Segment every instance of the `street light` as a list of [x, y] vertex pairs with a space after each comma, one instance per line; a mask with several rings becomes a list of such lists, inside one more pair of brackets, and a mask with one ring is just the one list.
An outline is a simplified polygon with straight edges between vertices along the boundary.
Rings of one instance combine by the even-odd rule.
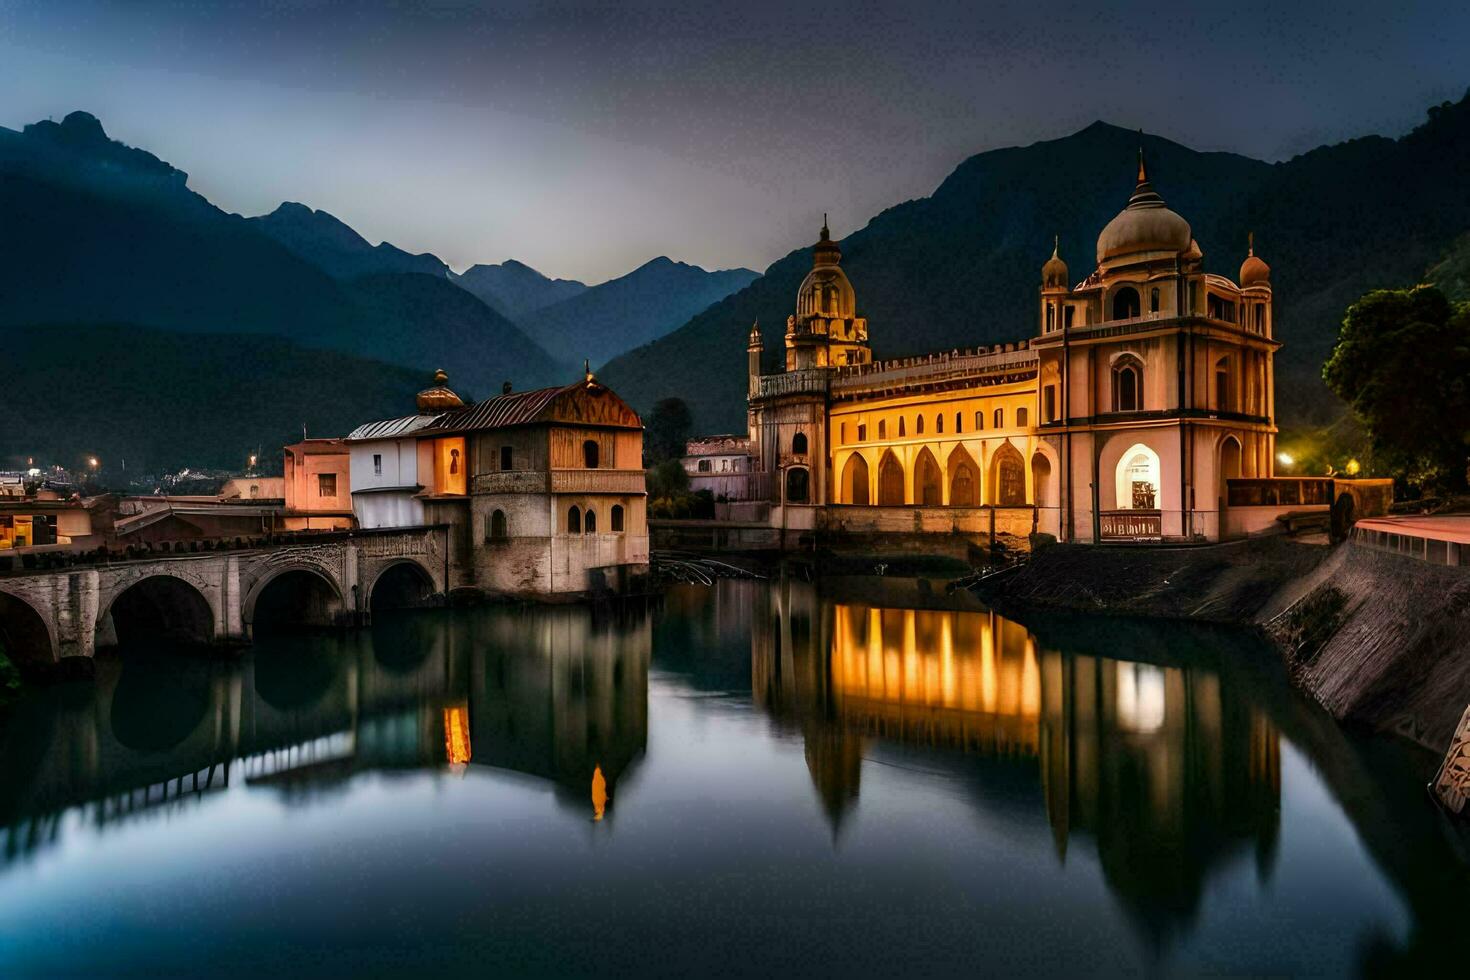
[[95, 471], [99, 466], [99, 461], [97, 457], [93, 456], [88, 458], [88, 464], [91, 469]]
[[1278, 453], [1276, 459], [1283, 467], [1290, 468], [1295, 462], [1294, 457], [1288, 453], [1283, 451]]

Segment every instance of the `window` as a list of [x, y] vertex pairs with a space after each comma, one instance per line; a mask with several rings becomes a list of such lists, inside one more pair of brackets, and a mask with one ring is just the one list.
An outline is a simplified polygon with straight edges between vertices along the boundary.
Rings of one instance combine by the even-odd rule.
[[1197, 281], [1191, 281], [1188, 286], [1189, 308], [1188, 312], [1192, 314], [1197, 312], [1198, 302], [1198, 285]]
[[586, 440], [583, 444], [583, 449], [584, 467], [589, 469], [598, 467], [599, 463], [599, 447], [597, 442], [593, 440]]
[[1230, 395], [1230, 366], [1228, 358], [1223, 358], [1216, 364], [1215, 373], [1216, 401], [1215, 406], [1217, 411], [1228, 411], [1233, 410]]
[[337, 479], [335, 473], [322, 473], [318, 475], [318, 496], [324, 498], [336, 497], [337, 493]]
[[1265, 308], [1264, 304], [1255, 306], [1255, 326], [1256, 332], [1264, 332]]
[[1073, 325], [1075, 309], [1070, 306], [1064, 307], [1063, 316], [1064, 327], [1070, 329]]
[[916, 417], [916, 434], [922, 435], [925, 432], [924, 419], [922, 415]]
[[619, 533], [623, 532], [625, 528], [624, 509], [622, 505], [614, 505], [611, 510], [610, 521], [610, 527], [612, 532]]
[[1140, 316], [1140, 300], [1138, 292], [1130, 286], [1125, 286], [1116, 292], [1113, 299], [1112, 314], [1112, 320], [1122, 320], [1134, 318]]
[[585, 513], [584, 522], [584, 529], [587, 534], [591, 534], [596, 533], [597, 516], [595, 510], [588, 508]]
[[492, 512], [488, 523], [487, 534], [488, 540], [495, 541], [505, 540], [508, 536], [508, 527], [506, 515], [503, 510], [497, 509]]
[[1113, 411], [1137, 411], [1142, 409], [1141, 388], [1141, 365], [1130, 356], [1119, 360], [1113, 371]]
[[1046, 307], [1045, 324], [1045, 329], [1048, 333], [1054, 329], [1055, 315], [1055, 305], [1049, 302]]
[[459, 472], [460, 454], [460, 450], [456, 448], [450, 450], [450, 459], [448, 473], [456, 476]]
[[842, 422], [840, 428], [840, 440], [842, 444], [846, 444], [848, 441], [848, 423]]
[[1028, 409], [1024, 407], [1019, 407], [1016, 412], [1016, 427], [1027, 427], [1029, 414]]
[[805, 468], [796, 467], [788, 470], [786, 476], [786, 501], [793, 503], [803, 503], [807, 501], [808, 495], [809, 474]]
[[707, 459], [702, 459], [698, 461], [698, 471], [702, 473], [711, 471], [711, 461]]
[[806, 454], [808, 450], [808, 443], [806, 435], [801, 432], [797, 432], [793, 438], [792, 443], [792, 453], [798, 455]]
[[957, 434], [962, 433], [962, 412], [955, 412], [955, 431]]
[[[867, 428], [865, 424], [859, 424], [857, 428], [857, 434], [858, 442], [865, 442], [867, 439]], [[881, 428], [881, 422], [880, 424], [880, 430]]]
[[500, 471], [508, 471], [513, 469], [513, 447], [508, 445], [500, 446]]
[[898, 418], [898, 436], [901, 438], [906, 435], [905, 428], [905, 421], [903, 417]]
[[574, 505], [568, 509], [566, 531], [570, 534], [580, 534], [582, 531], [582, 518], [580, 508]]
[[993, 428], [999, 429], [1004, 428], [1004, 408], [996, 408], [993, 413]]
[[1150, 312], [1155, 313], [1159, 312], [1160, 308], [1160, 290], [1156, 287], [1151, 289], [1150, 296]]
[[886, 438], [886, 420], [880, 420], [878, 423], [878, 438], [882, 439]]
[[975, 431], [984, 431], [984, 416], [983, 411], [975, 411]]
[[721, 472], [728, 472], [730, 462], [727, 458], [721, 461]]
[[382, 454], [373, 454], [373, 470], [375, 475], [382, 475]]
[[936, 415], [935, 424], [935, 430], [936, 434], [943, 434], [944, 430], [944, 420], [943, 415]]
[[1056, 407], [1056, 386], [1052, 385], [1048, 385], [1043, 390], [1043, 422], [1053, 422], [1057, 420]]

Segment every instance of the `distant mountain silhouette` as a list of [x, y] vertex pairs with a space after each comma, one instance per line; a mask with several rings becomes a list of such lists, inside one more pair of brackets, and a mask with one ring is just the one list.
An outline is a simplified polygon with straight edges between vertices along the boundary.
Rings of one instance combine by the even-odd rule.
[[[1244, 257], [1247, 231], [1255, 231], [1257, 250], [1272, 266], [1278, 338], [1286, 344], [1277, 361], [1278, 411], [1285, 423], [1323, 420], [1341, 409], [1319, 380], [1321, 364], [1334, 342], [1342, 313], [1365, 289], [1416, 282], [1470, 226], [1470, 196], [1464, 192], [1464, 174], [1470, 171], [1470, 104], [1469, 100], [1433, 108], [1428, 122], [1400, 140], [1370, 137], [1322, 148], [1274, 166], [1229, 153], [1202, 153], [1152, 135], [1143, 137], [1153, 181], [1170, 206], [1190, 222], [1208, 270], [1234, 278]], [[1096, 235], [1125, 204], [1133, 185], [1138, 133], [1099, 122], [1062, 139], [980, 153], [964, 161], [931, 196], [889, 208], [842, 241], [843, 256], [878, 357], [895, 357], [1016, 340], [1035, 335], [1038, 275], [1056, 234], [1074, 279], [1081, 280], [1094, 268]], [[806, 247], [772, 264], [762, 277], [659, 340], [614, 359], [599, 375], [641, 410], [670, 394], [687, 399], [702, 431], [728, 431], [743, 426], [746, 340], [752, 321], [762, 322], [768, 371], [780, 364], [785, 321], [811, 258]]]
[[160, 473], [184, 467], [241, 467], [258, 446], [267, 454], [266, 465], [277, 464], [279, 447], [300, 438], [303, 424], [313, 436], [342, 435], [362, 421], [412, 412], [414, 394], [429, 383], [427, 374], [337, 352], [307, 349], [286, 338], [228, 333], [203, 335], [157, 330], [135, 326], [54, 324], [4, 330], [5, 382], [0, 387], [0, 460], [16, 458], [76, 465], [88, 455], [100, 455], [110, 473], [119, 473], [124, 460], [129, 474]]
[[447, 265], [432, 254], [411, 254], [387, 242], [372, 247], [360, 234], [331, 214], [294, 202], [285, 202], [269, 214], [246, 220], [296, 254], [337, 278], [349, 278], [378, 273], [415, 273], [447, 278], [452, 275]]
[[585, 290], [576, 296], [522, 317], [519, 322], [545, 349], [560, 351], [575, 360], [589, 359], [596, 366], [630, 349], [653, 341], [681, 325], [692, 316], [757, 279], [759, 274], [749, 269], [711, 271], [659, 256], [625, 275]]
[[535, 311], [583, 293], [589, 288], [581, 281], [550, 278], [519, 261], [512, 259], [499, 264], [476, 264], [455, 279], [459, 284], [514, 322]]
[[[223, 212], [187, 187], [187, 175], [150, 154], [109, 140], [95, 117], [77, 111], [59, 123], [36, 123], [19, 133], [0, 128], [0, 337], [17, 327], [50, 324], [128, 324], [194, 333], [272, 334], [287, 337], [301, 347], [323, 348], [410, 367], [415, 378], [441, 366], [466, 390], [493, 391], [506, 379], [522, 387], [555, 382], [569, 373], [515, 325], [445, 277], [447, 272], [433, 256], [410, 256], [390, 246], [372, 247], [330, 215], [291, 205], [253, 221]], [[237, 408], [200, 390], [199, 411], [178, 421], [181, 426], [211, 427]], [[72, 352], [71, 328], [54, 327], [56, 351]], [[145, 407], [123, 402], [107, 409], [125, 415]], [[119, 370], [138, 363], [120, 351]], [[99, 338], [123, 338], [123, 330]]]

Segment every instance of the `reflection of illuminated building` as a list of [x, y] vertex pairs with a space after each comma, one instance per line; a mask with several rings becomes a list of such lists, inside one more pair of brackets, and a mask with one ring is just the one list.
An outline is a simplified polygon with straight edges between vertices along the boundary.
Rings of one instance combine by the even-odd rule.
[[[1274, 853], [1280, 790], [1279, 735], [1264, 715], [1233, 694], [1219, 675], [1205, 669], [1135, 662], [1042, 649], [1025, 628], [990, 612], [874, 608], [857, 604], [823, 604], [806, 583], [783, 581], [769, 591], [769, 605], [756, 611], [771, 628], [753, 630], [753, 697], [777, 721], [802, 731], [813, 782], [835, 829], [857, 800], [865, 738], [955, 750], [1029, 773], [1038, 780], [1059, 856], [1065, 859], [1069, 842], [1083, 834], [1095, 840], [1104, 874], [1145, 931], [1158, 938], [1175, 919], [1190, 917], [1198, 903], [1206, 874], [1243, 845], [1253, 845], [1263, 871]], [[983, 783], [978, 788], [980, 805], [990, 806]]]
[[452, 766], [461, 766], [471, 761], [471, 743], [469, 727], [468, 705], [457, 705], [450, 707], [446, 707], [443, 712], [445, 733], [445, 749], [446, 761]]

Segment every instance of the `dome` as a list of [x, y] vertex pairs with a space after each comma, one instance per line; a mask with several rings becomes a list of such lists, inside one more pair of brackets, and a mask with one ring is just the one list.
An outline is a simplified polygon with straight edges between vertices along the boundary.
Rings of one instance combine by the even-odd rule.
[[447, 386], [447, 373], [440, 368], [434, 373], [432, 386], [418, 393], [416, 400], [419, 412], [423, 414], [437, 413], [464, 407], [464, 403], [460, 397]]
[[1253, 245], [1253, 233], [1251, 233], [1248, 254], [1240, 269], [1238, 282], [1242, 288], [1252, 285], [1262, 284], [1269, 285], [1270, 269], [1268, 264], [1255, 255]]
[[1188, 222], [1166, 206], [1162, 198], [1153, 188], [1147, 177], [1143, 156], [1140, 149], [1137, 185], [1126, 207], [1105, 226], [1097, 241], [1097, 260], [1100, 265], [1114, 259], [1147, 252], [1181, 253], [1189, 248], [1193, 240]]
[[837, 243], [831, 240], [824, 216], [819, 242], [813, 248], [813, 267], [799, 287], [796, 309], [797, 318], [816, 316], [834, 318], [851, 318], [855, 316], [855, 294], [850, 282], [840, 266], [841, 252]]
[[1042, 284], [1044, 289], [1060, 288], [1064, 289], [1068, 287], [1070, 280], [1068, 266], [1059, 256], [1059, 239], [1055, 239], [1052, 256], [1044, 263], [1042, 270]]

